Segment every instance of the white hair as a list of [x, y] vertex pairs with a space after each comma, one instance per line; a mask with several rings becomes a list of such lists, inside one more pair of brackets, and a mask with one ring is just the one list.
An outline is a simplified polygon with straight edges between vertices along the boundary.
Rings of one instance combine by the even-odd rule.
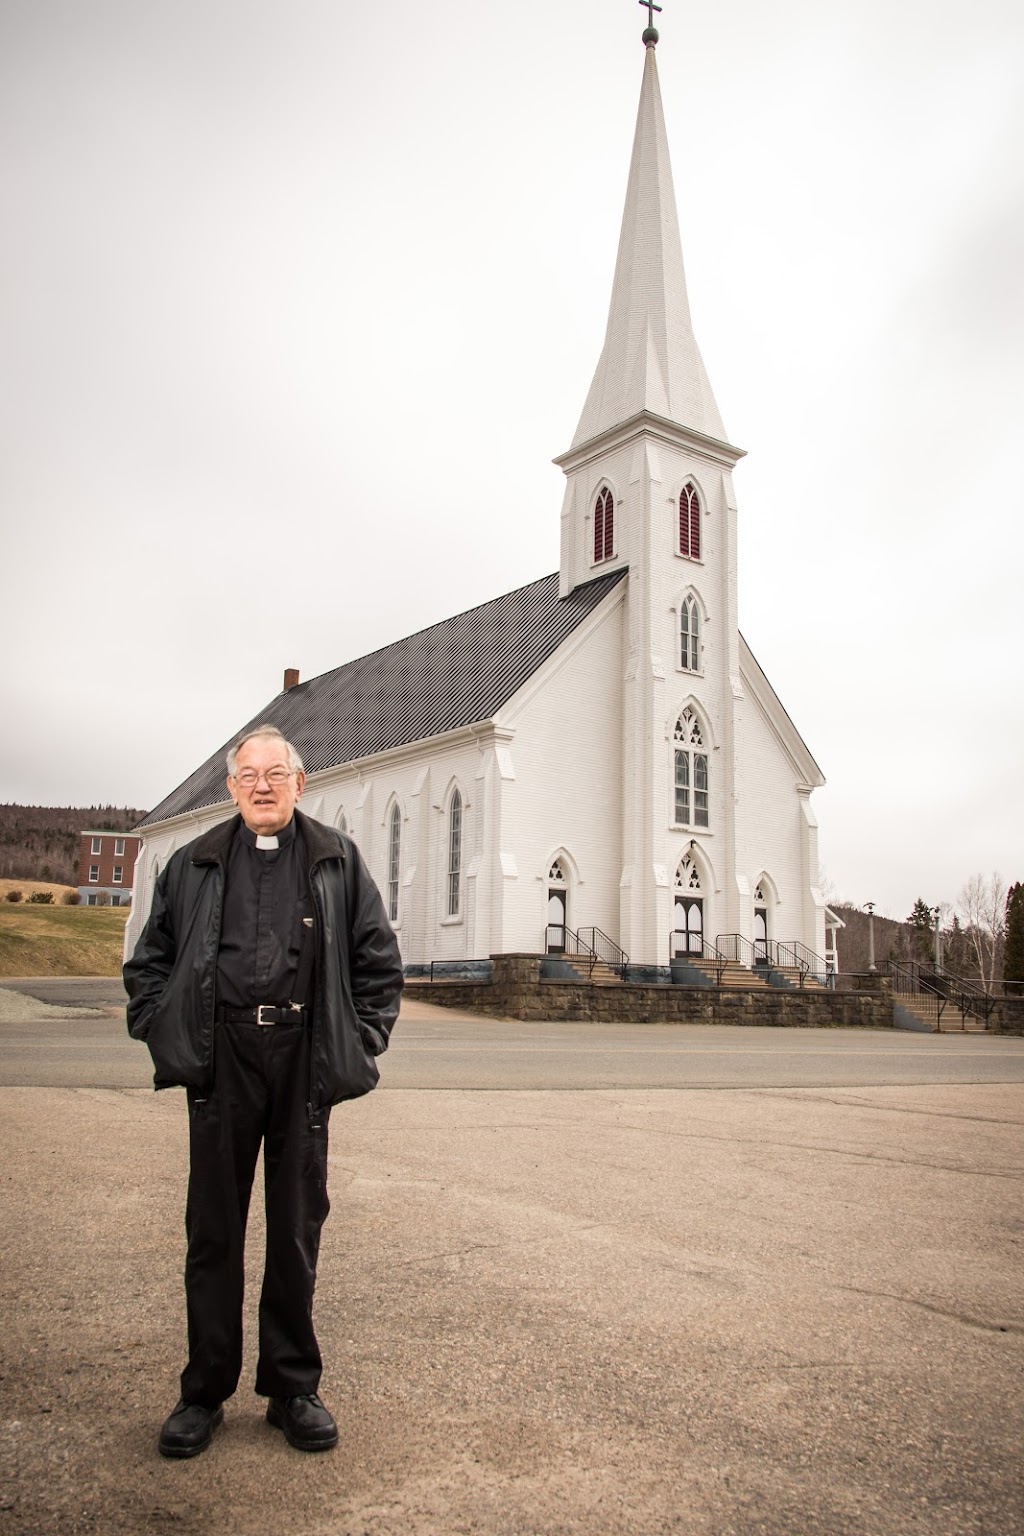
[[286, 756], [289, 768], [293, 772], [304, 772], [303, 762], [295, 746], [285, 738], [282, 732], [275, 726], [269, 723], [263, 723], [248, 731], [237, 740], [228, 751], [226, 761], [228, 774], [234, 778], [236, 774], [238, 753], [247, 742], [258, 738], [279, 741]]

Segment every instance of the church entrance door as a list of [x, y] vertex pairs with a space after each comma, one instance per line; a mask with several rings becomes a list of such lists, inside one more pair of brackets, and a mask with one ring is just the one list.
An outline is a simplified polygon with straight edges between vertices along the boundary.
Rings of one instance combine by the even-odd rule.
[[701, 954], [703, 947], [703, 900], [692, 898], [688, 900], [678, 898], [675, 903], [675, 946], [677, 954]]
[[565, 949], [565, 935], [567, 910], [566, 893], [565, 889], [553, 888], [549, 890], [547, 913], [547, 953], [563, 953]]
[[768, 957], [767, 934], [767, 908], [757, 906], [754, 910], [754, 919], [753, 938], [755, 957], [755, 961], [767, 962]]

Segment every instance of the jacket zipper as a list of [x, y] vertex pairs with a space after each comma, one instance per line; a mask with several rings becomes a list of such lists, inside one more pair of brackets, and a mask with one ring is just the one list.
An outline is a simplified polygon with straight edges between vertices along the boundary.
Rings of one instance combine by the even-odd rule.
[[315, 1079], [315, 1054], [317, 1031], [317, 995], [323, 990], [318, 985], [319, 981], [321, 938], [323, 925], [316, 881], [319, 867], [314, 864], [309, 869], [310, 896], [315, 919], [313, 928], [314, 960], [312, 973], [313, 985], [312, 999], [309, 1004], [310, 1022], [309, 1093], [307, 1112], [311, 1131], [319, 1131], [322, 1123], [322, 1115], [315, 1103], [314, 1083]]

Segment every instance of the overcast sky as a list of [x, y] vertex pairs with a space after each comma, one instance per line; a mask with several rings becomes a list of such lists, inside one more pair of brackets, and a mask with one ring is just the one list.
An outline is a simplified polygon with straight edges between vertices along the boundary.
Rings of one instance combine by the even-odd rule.
[[[0, 0], [0, 511], [3, 529], [0, 800], [151, 807], [279, 691], [286, 665], [308, 677], [556, 569], [563, 476], [549, 461], [569, 447], [603, 340], [642, 67], [645, 12], [629, 0], [355, 4], [348, 0]], [[658, 57], [695, 330], [730, 439], [749, 453], [739, 466], [741, 629], [829, 780], [815, 796], [824, 868], [837, 896], [905, 917], [916, 895], [949, 901], [975, 870], [1024, 880], [1021, 418], [1024, 414], [1024, 9], [1018, 0], [863, 0], [856, 6], [798, 0], [664, 3]]]

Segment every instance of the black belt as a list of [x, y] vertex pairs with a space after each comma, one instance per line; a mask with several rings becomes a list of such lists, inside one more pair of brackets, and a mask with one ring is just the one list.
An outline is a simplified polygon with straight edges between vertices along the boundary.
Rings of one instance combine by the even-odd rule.
[[253, 1023], [264, 1026], [270, 1025], [304, 1023], [308, 1016], [306, 1008], [296, 1005], [284, 1006], [264, 1004], [248, 1008], [218, 1007], [216, 1013], [217, 1023]]

